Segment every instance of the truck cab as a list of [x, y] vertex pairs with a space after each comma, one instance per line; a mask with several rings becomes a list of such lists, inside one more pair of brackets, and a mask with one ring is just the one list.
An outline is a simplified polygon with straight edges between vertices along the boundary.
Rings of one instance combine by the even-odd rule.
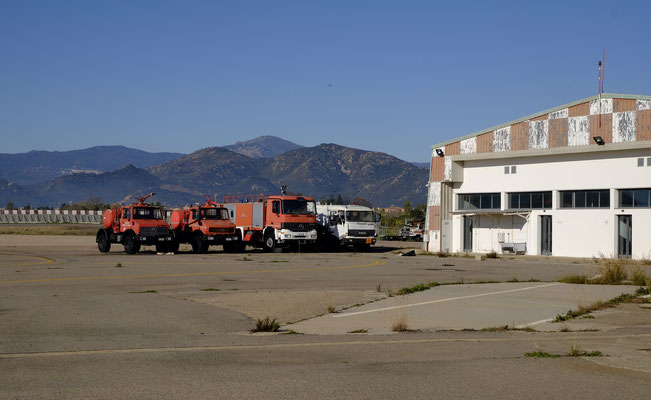
[[378, 232], [379, 214], [367, 207], [356, 205], [325, 205], [317, 204], [318, 221], [322, 228], [319, 233], [327, 236], [321, 241], [327, 245], [352, 246], [359, 250], [368, 250], [371, 245], [375, 244]]

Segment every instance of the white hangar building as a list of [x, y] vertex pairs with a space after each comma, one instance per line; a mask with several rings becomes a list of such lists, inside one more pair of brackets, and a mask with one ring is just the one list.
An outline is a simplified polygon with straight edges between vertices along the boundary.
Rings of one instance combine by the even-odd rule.
[[467, 252], [518, 252], [528, 254], [579, 257], [614, 257], [651, 258], [651, 96], [601, 94], [548, 110], [446, 142], [432, 146], [429, 183], [425, 246], [428, 251]]

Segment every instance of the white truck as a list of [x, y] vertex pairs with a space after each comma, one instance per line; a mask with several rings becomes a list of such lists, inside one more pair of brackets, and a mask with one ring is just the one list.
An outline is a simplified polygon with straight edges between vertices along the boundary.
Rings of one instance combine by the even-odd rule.
[[375, 212], [370, 208], [364, 206], [354, 205], [324, 205], [318, 203], [316, 207], [317, 213], [317, 224], [319, 235], [319, 242], [326, 247], [348, 246], [352, 246], [358, 250], [368, 250], [372, 244], [375, 244], [380, 230], [380, 214]]

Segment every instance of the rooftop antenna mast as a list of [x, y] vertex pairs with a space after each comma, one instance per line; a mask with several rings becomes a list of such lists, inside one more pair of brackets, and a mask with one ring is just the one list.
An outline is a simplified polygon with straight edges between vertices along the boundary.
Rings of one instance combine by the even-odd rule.
[[602, 100], [601, 102], [603, 91], [604, 93], [603, 87], [603, 83], [605, 79], [605, 49], [604, 47], [602, 56], [602, 60], [598, 61], [598, 83], [599, 105], [599, 125], [601, 128]]

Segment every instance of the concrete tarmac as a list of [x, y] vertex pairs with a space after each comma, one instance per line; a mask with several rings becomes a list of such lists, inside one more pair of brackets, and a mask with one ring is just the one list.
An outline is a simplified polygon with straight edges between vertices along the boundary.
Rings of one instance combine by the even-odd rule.
[[[483, 294], [475, 303], [484, 305], [482, 328], [501, 324], [489, 315], [513, 314], [511, 297], [485, 295], [487, 290], [499, 292], [532, 286], [551, 286], [502, 294], [513, 296], [566, 287], [553, 282], [565, 274], [595, 274], [593, 260], [510, 257], [481, 261], [460, 257], [399, 257], [391, 243], [381, 243], [369, 253], [268, 254], [253, 250], [240, 254], [225, 254], [218, 248], [205, 255], [190, 254], [185, 246], [181, 255], [165, 256], [148, 251], [128, 257], [118, 245], [107, 254], [99, 253], [92, 237], [0, 235], [0, 399], [155, 399], [170, 398], [278, 399], [287, 397], [316, 399], [471, 398], [565, 398], [587, 399], [642, 398], [651, 390], [651, 313], [644, 305], [630, 304], [594, 313], [596, 319], [571, 321], [564, 332], [505, 332], [428, 330], [386, 334], [290, 334], [248, 333], [261, 315], [280, 316], [282, 324], [327, 314], [330, 307], [348, 314], [400, 298], [383, 299], [400, 288], [430, 282], [466, 284], [441, 286], [410, 296], [434, 296], [428, 301]], [[504, 282], [515, 278], [526, 281], [532, 278], [541, 282], [502, 283], [497, 290], [467, 282], [491, 280]], [[604, 352], [604, 357], [566, 357], [571, 348]], [[561, 356], [557, 358], [539, 359], [524, 356], [536, 350]], [[471, 298], [437, 303], [461, 308]], [[550, 298], [531, 303], [531, 310], [537, 309], [535, 302], [557, 304]], [[573, 299], [577, 305], [588, 298], [582, 292]], [[527, 322], [541, 316], [532, 312], [521, 320]], [[356, 303], [369, 303], [365, 306], [352, 308]]]

